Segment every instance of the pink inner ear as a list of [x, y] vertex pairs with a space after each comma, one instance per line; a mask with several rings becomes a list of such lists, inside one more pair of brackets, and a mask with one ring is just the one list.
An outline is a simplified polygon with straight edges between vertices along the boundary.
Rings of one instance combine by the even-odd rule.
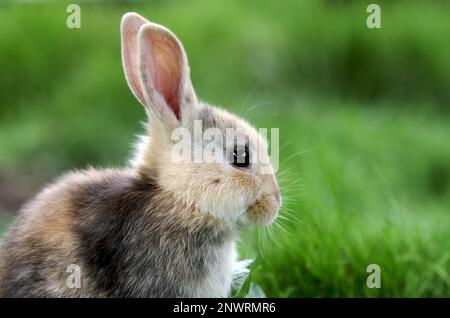
[[126, 66], [126, 70], [129, 82], [131, 87], [132, 87], [133, 91], [141, 101], [144, 101], [144, 98], [142, 94], [142, 90], [138, 81], [138, 74], [137, 70], [135, 66], [136, 62], [133, 59], [138, 53], [135, 48], [136, 48], [136, 43], [135, 45], [136, 40], [133, 36], [133, 30], [128, 31], [125, 37], [127, 42], [124, 46], [124, 62]]
[[139, 81], [138, 62], [137, 37], [137, 33], [140, 27], [149, 21], [135, 14], [126, 14], [122, 20], [121, 29], [122, 52], [125, 74], [129, 84], [133, 92], [140, 101], [144, 104], [144, 98], [141, 86]]
[[143, 66], [150, 74], [155, 88], [164, 99], [175, 115], [177, 119], [180, 119], [180, 86], [182, 78], [182, 56], [179, 46], [171, 39], [167, 38], [164, 34], [160, 34], [157, 32], [152, 32], [150, 35], [150, 52], [149, 60]]

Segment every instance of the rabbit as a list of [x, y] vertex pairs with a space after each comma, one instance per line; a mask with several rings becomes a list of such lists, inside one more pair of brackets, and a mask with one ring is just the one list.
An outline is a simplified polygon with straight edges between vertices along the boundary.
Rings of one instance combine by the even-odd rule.
[[[280, 191], [267, 151], [267, 141], [247, 122], [228, 112], [199, 100], [193, 89], [187, 57], [184, 48], [176, 35], [163, 26], [150, 22], [136, 13], [128, 12], [121, 19], [121, 53], [126, 80], [133, 94], [144, 107], [148, 116], [146, 136], [141, 139], [133, 160], [125, 168], [89, 169], [69, 172], [47, 187], [22, 208], [5, 236], [0, 253], [0, 296], [7, 297], [229, 297], [234, 273], [239, 266], [236, 249], [236, 241], [242, 228], [250, 226], [266, 226], [275, 220], [281, 205]], [[175, 141], [172, 134], [178, 127], [192, 132], [196, 121], [201, 121], [203, 130], [213, 128], [225, 134], [228, 128], [234, 128], [246, 137], [234, 139], [236, 143], [225, 149], [223, 156], [233, 158], [225, 162], [175, 162], [172, 157]], [[269, 173], [261, 173], [262, 164], [269, 168]], [[259, 161], [248, 161], [257, 152]], [[245, 161], [235, 159], [240, 156], [246, 157]]]

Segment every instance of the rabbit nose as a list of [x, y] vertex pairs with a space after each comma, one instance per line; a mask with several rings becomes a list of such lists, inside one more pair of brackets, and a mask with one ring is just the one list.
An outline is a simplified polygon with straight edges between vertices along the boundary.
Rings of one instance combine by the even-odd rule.
[[281, 196], [279, 187], [277, 182], [274, 176], [272, 175], [270, 178], [269, 182], [272, 193], [279, 206], [281, 203]]
[[278, 204], [280, 204], [281, 199], [280, 195], [280, 191], [278, 190], [274, 192], [274, 196]]

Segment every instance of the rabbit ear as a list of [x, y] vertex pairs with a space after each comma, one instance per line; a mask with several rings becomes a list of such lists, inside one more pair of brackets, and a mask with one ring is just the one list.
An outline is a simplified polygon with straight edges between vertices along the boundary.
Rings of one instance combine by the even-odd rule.
[[142, 26], [138, 32], [139, 64], [139, 70], [144, 98], [147, 106], [165, 119], [174, 119], [179, 124], [189, 116], [196, 104], [196, 96], [191, 84], [189, 67], [186, 54], [182, 45], [176, 36], [169, 30], [162, 26], [149, 22]]
[[121, 21], [121, 45], [122, 61], [126, 79], [130, 88], [137, 99], [143, 104], [145, 104], [144, 96], [139, 77], [138, 61], [139, 53], [138, 54], [137, 35], [141, 26], [149, 22], [146, 19], [135, 13], [131, 12], [124, 15]]

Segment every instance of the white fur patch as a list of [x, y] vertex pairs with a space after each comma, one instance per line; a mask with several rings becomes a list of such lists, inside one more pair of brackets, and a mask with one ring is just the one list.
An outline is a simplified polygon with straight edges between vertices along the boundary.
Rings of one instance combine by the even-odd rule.
[[231, 241], [224, 245], [221, 250], [216, 251], [218, 263], [212, 264], [211, 265], [208, 276], [198, 284], [195, 285], [192, 291], [192, 297], [197, 298], [224, 298], [230, 296], [232, 282], [237, 261], [237, 254], [234, 241]]

